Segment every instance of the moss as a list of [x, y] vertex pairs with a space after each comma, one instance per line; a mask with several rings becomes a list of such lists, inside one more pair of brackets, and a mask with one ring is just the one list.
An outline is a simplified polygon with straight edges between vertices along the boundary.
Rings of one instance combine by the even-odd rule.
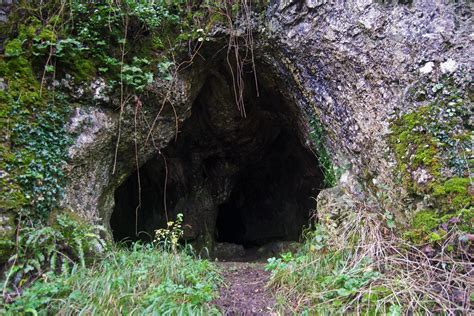
[[41, 28], [41, 30], [37, 38], [43, 41], [47, 41], [53, 43], [57, 41], [57, 37], [56, 33], [52, 30], [48, 28]]
[[443, 240], [443, 239], [446, 235], [446, 231], [442, 230], [438, 230], [440, 231], [430, 233], [428, 236], [428, 241], [431, 243], [435, 243], [439, 241]]
[[431, 243], [435, 243], [444, 239], [447, 234], [446, 228], [451, 229], [455, 224], [458, 231], [465, 233], [474, 233], [474, 207], [469, 207], [471, 208], [461, 209], [456, 211], [446, 212], [429, 209], [417, 212], [413, 217], [411, 227], [406, 231], [404, 233], [405, 238], [410, 240], [416, 244]]
[[22, 46], [22, 42], [20, 39], [16, 38], [8, 42], [7, 43], [5, 46], [5, 56], [8, 57], [15, 57], [20, 56], [23, 52]]
[[72, 68], [72, 73], [78, 81], [83, 82], [91, 81], [96, 75], [96, 68], [93, 62], [92, 61], [87, 59], [77, 58], [74, 62]]
[[431, 183], [421, 184], [416, 183], [412, 177], [412, 173], [420, 167], [426, 170], [431, 174], [437, 175], [441, 168], [437, 155], [437, 146], [430, 135], [418, 128], [428, 124], [426, 116], [429, 111], [429, 107], [422, 107], [416, 111], [402, 116], [393, 126], [394, 133], [390, 140], [393, 145], [399, 164], [399, 171], [402, 176], [404, 185], [412, 192], [425, 192], [429, 190]]
[[[17, 38], [8, 42], [5, 47], [6, 53], [6, 58], [1, 60], [1, 64], [4, 65], [2, 73], [8, 85], [8, 93], [12, 99], [29, 105], [33, 104], [37, 105], [41, 102], [41, 98], [39, 94], [39, 85], [38, 81], [35, 77], [31, 61], [27, 58], [27, 54], [23, 50], [21, 40]], [[4, 102], [12, 102], [12, 100], [4, 100]]]
[[15, 54], [11, 51], [16, 51], [21, 49], [21, 41], [14, 40], [8, 42], [7, 46], [10, 51], [9, 57], [0, 60], [2, 66], [2, 75], [7, 85], [7, 89], [0, 92], [0, 114], [2, 118], [0, 121], [1, 130], [0, 134], [1, 138], [4, 142], [0, 152], [1, 157], [0, 164], [0, 169], [6, 171], [6, 176], [0, 179], [2, 190], [0, 194], [0, 208], [7, 210], [13, 210], [17, 211], [27, 205], [28, 200], [19, 183], [15, 180], [21, 173], [26, 171], [27, 165], [23, 168], [13, 168], [12, 166], [19, 161], [16, 155], [16, 148], [11, 143], [14, 134], [12, 130], [16, 124], [24, 119], [20, 116], [14, 114], [13, 109], [20, 104], [22, 104], [21, 111], [27, 114], [33, 106], [40, 104], [40, 98], [38, 90], [39, 85], [34, 77], [31, 64], [24, 56]]
[[436, 213], [430, 210], [422, 210], [415, 214], [415, 215], [412, 222], [412, 226], [416, 229], [420, 229], [426, 232], [428, 232], [435, 228], [439, 225], [439, 219]]
[[[434, 243], [444, 239], [446, 232], [440, 227], [446, 227], [455, 224], [462, 231], [472, 230], [472, 207], [474, 203], [473, 190], [468, 171], [473, 163], [463, 158], [469, 156], [471, 134], [466, 126], [465, 118], [469, 116], [469, 96], [462, 93], [448, 78], [444, 82], [433, 83], [433, 89], [423, 87], [427, 91], [435, 91], [431, 99], [411, 112], [402, 115], [397, 119], [393, 121], [391, 127], [393, 132], [389, 139], [390, 144], [394, 151], [397, 162], [396, 172], [400, 177], [402, 184], [407, 190], [415, 201], [423, 201], [426, 207], [412, 216], [411, 227], [405, 232], [405, 236], [417, 243], [429, 242]], [[421, 170], [426, 174], [422, 181], [418, 178]], [[442, 93], [437, 87], [443, 87]]]
[[411, 228], [404, 233], [404, 237], [409, 240], [416, 244], [421, 244], [425, 242], [431, 241], [435, 241], [436, 237], [434, 230], [440, 225], [441, 221], [437, 212], [432, 210], [423, 210], [416, 213], [413, 218]]
[[439, 204], [445, 211], [454, 210], [460, 209], [468, 207], [474, 203], [474, 197], [469, 191], [470, 185], [471, 187], [471, 182], [469, 178], [463, 178], [456, 177], [447, 180], [443, 183], [434, 187], [433, 192], [433, 196], [436, 197], [439, 202]]
[[11, 254], [13, 250], [15, 245], [13, 241], [15, 233], [15, 217], [13, 212], [7, 211], [2, 207], [2, 211], [0, 215], [0, 261], [4, 261], [8, 259]]

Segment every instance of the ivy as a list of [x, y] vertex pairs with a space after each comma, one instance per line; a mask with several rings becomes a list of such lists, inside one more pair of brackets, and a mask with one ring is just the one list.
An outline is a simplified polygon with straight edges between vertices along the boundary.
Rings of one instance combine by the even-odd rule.
[[30, 111], [24, 110], [21, 103], [17, 102], [13, 103], [9, 114], [17, 121], [12, 125], [11, 134], [11, 141], [13, 146], [14, 158], [6, 166], [7, 172], [15, 175], [14, 179], [21, 187], [34, 215], [44, 218], [57, 204], [62, 192], [62, 183], [64, 179], [63, 169], [67, 156], [67, 148], [72, 142], [71, 136], [65, 131], [64, 127], [69, 111], [69, 106], [64, 96], [59, 95], [54, 99], [55, 103], [48, 103], [47, 110], [41, 111], [31, 116]]
[[325, 146], [324, 139], [324, 130], [320, 122], [315, 118], [314, 118], [309, 121], [312, 130], [310, 133], [310, 138], [316, 151], [318, 155], [318, 159], [320, 167], [324, 175], [324, 183], [326, 187], [332, 187], [336, 185], [339, 176], [332, 163], [331, 157], [328, 152]]

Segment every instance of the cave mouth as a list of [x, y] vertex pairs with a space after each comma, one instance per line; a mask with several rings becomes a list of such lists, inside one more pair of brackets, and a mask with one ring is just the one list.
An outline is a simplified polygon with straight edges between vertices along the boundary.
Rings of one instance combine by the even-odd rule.
[[[318, 159], [308, 146], [307, 135], [304, 118], [297, 105], [288, 101], [274, 82], [264, 78], [260, 79], [258, 98], [255, 85], [248, 84], [243, 95], [246, 114], [245, 118], [236, 107], [231, 77], [227, 72], [220, 70], [209, 75], [193, 104], [190, 115], [180, 127], [177, 139], [172, 141], [158, 154], [129, 176], [114, 192], [115, 204], [110, 223], [115, 241], [151, 241], [155, 230], [163, 227], [179, 213], [184, 215], [184, 240], [193, 244], [196, 248], [211, 247], [216, 244], [236, 244], [247, 248], [260, 246], [275, 241], [297, 241], [315, 206], [315, 198], [323, 186], [323, 176], [319, 168]], [[246, 74], [248, 82], [254, 81], [252, 74]], [[140, 175], [140, 189], [137, 183]]]

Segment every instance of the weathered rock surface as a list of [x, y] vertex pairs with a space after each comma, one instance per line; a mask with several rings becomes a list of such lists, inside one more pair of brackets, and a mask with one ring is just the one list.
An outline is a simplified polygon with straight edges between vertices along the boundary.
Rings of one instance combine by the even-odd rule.
[[[425, 80], [436, 81], [442, 74], [466, 78], [472, 69], [472, 25], [470, 4], [452, 4], [420, 1], [409, 5], [390, 5], [367, 1], [271, 1], [263, 21], [254, 20], [255, 58], [257, 72], [268, 89], [277, 91], [299, 120], [293, 125], [304, 148], [310, 149], [308, 116], [317, 115], [326, 129], [328, 146], [336, 166], [342, 168], [362, 185], [348, 187], [345, 183], [320, 195], [320, 212], [332, 215], [328, 201], [348, 190], [355, 196], [362, 198], [367, 192], [385, 189], [393, 200], [404, 202], [404, 189], [394, 182], [395, 163], [393, 153], [387, 142], [391, 121], [398, 113], [408, 112], [419, 104], [407, 102], [411, 87]], [[191, 116], [192, 107], [206, 81], [226, 64], [213, 59], [215, 52], [228, 42], [224, 35], [216, 35], [201, 53], [207, 60], [197, 60], [171, 83], [157, 80], [144, 96], [126, 105], [121, 120], [117, 110], [120, 104], [114, 103], [114, 110], [103, 105], [107, 99], [99, 81], [94, 86], [95, 96], [89, 108], [77, 108], [68, 129], [77, 136], [75, 144], [70, 148], [70, 160], [68, 164], [68, 182], [62, 204], [74, 210], [92, 222], [101, 222], [110, 229], [110, 221], [114, 207], [116, 190], [141, 166], [151, 159], [161, 159], [160, 155], [179, 133], [186, 119]], [[175, 212], [214, 209], [229, 197], [234, 167], [223, 162], [214, 164], [216, 174], [211, 185], [202, 175], [189, 183], [190, 187], [185, 187], [189, 195], [175, 201]], [[217, 139], [225, 143], [263, 141], [273, 138], [273, 134], [259, 135], [262, 125], [253, 126], [243, 120], [241, 133], [228, 127], [235, 125], [235, 121], [229, 121], [234, 115], [225, 112], [222, 107], [209, 107], [208, 116], [215, 130], [223, 133]], [[188, 233], [191, 239], [204, 234], [205, 213], [190, 218]], [[418, 177], [421, 181], [429, 176], [420, 169]], [[190, 154], [190, 158], [202, 163], [203, 157]], [[206, 220], [215, 221], [215, 211]], [[349, 202], [339, 209], [350, 209]], [[228, 103], [229, 112], [236, 105]], [[214, 94], [225, 93], [229, 91], [214, 91]], [[10, 221], [7, 217], [0, 225]]]
[[265, 41], [276, 53], [266, 55], [275, 64], [288, 71], [298, 85], [304, 106], [314, 109], [326, 128], [330, 147], [338, 166], [346, 168], [364, 184], [367, 190], [382, 189], [393, 195], [394, 200], [402, 201], [405, 193], [393, 180], [395, 162], [389, 145], [386, 140], [390, 130], [390, 122], [396, 114], [408, 112], [419, 105], [406, 100], [411, 87], [427, 79], [436, 82], [443, 73], [456, 74], [468, 82], [472, 63], [469, 56], [473, 54], [472, 35], [472, 12], [469, 4], [454, 4], [416, 1], [410, 5], [389, 5], [367, 1], [345, 2], [313, 1], [278, 1], [273, 3], [267, 13], [267, 21], [264, 27]]

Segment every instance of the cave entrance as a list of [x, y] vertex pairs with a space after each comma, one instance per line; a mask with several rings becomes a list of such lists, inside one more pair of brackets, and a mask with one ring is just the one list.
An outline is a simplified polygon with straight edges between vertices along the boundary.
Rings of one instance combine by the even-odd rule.
[[[315, 207], [314, 199], [323, 187], [323, 178], [316, 155], [310, 150], [304, 120], [298, 107], [283, 97], [277, 85], [268, 80], [261, 79], [259, 98], [251, 83], [244, 90], [245, 118], [236, 107], [231, 77], [226, 73], [213, 72], [206, 80], [192, 107], [192, 115], [181, 125], [176, 141], [171, 141], [161, 153], [144, 164], [139, 171], [129, 176], [115, 192], [115, 206], [110, 222], [115, 240], [151, 240], [155, 229], [165, 227], [167, 219], [174, 219], [179, 212], [184, 214], [184, 239], [200, 247], [212, 247], [218, 244], [235, 244], [248, 248], [262, 245], [276, 241], [298, 241], [303, 228], [308, 222], [311, 212]], [[138, 174], [140, 178], [141, 196], [138, 187]], [[250, 74], [247, 82], [252, 82], [253, 78]]]
[[248, 247], [261, 246], [266, 243], [274, 241], [293, 241], [298, 240], [303, 226], [307, 225], [311, 209], [314, 208], [314, 201], [310, 198], [317, 195], [317, 187], [312, 187], [312, 181], [318, 179], [316, 171], [313, 175], [311, 169], [311, 163], [317, 163], [314, 156], [301, 147], [295, 134], [285, 129], [274, 140], [259, 160], [250, 162], [236, 174], [234, 185], [227, 200], [219, 206], [216, 223], [216, 241], [239, 244]]

